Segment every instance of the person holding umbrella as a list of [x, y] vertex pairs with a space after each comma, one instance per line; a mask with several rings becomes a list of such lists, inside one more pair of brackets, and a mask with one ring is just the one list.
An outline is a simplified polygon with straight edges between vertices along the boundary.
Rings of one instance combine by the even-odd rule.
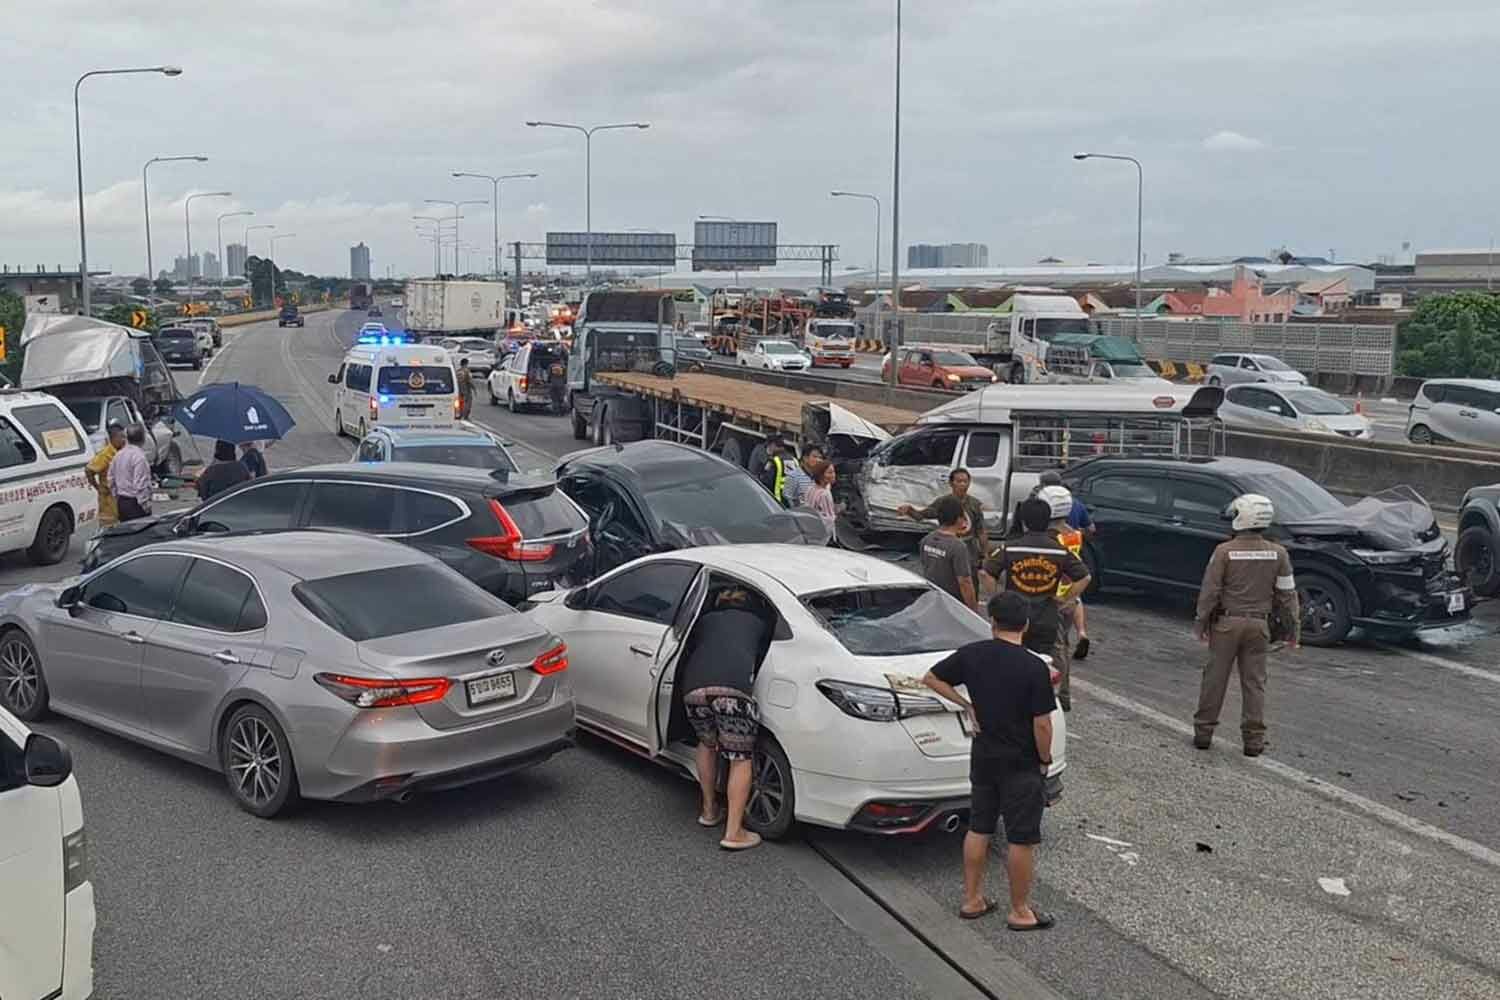
[[[235, 446], [251, 442], [279, 440], [295, 425], [295, 421], [280, 402], [260, 388], [236, 382], [206, 385], [176, 406], [175, 415], [180, 425], [192, 435], [216, 439], [214, 462], [199, 476], [199, 493], [204, 499], [254, 476], [248, 461], [236, 460]], [[238, 471], [219, 468], [226, 463], [234, 465]]]
[[216, 440], [214, 448], [214, 460], [197, 478], [197, 491], [201, 500], [206, 500], [240, 483], [248, 481], [252, 477], [245, 465], [237, 459], [234, 443], [222, 440]]

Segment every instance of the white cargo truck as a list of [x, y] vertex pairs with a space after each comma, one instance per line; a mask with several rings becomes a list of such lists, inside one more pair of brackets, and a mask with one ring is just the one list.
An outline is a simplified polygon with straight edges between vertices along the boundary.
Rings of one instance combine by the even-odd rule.
[[1045, 378], [1048, 345], [1058, 335], [1095, 333], [1089, 316], [1073, 297], [1050, 289], [1019, 289], [1000, 310], [904, 315], [903, 344], [965, 351], [1006, 381], [1015, 384], [1040, 382]]
[[474, 335], [492, 338], [502, 323], [505, 305], [505, 286], [497, 282], [431, 279], [408, 281], [405, 287], [405, 326], [410, 333], [421, 338], [449, 337], [461, 335]]

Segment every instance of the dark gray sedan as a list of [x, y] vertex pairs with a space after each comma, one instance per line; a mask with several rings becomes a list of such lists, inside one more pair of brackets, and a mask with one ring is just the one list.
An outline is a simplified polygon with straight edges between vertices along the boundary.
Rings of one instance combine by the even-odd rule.
[[541, 762], [573, 743], [574, 707], [566, 647], [558, 638], [436, 560], [406, 545], [367, 535], [306, 531], [163, 542], [137, 549], [69, 585], [25, 586], [0, 597], [0, 704], [27, 722], [50, 710], [222, 772], [237, 803], [260, 817], [277, 815], [302, 797], [353, 802], [406, 797], [419, 790], [457, 787]]

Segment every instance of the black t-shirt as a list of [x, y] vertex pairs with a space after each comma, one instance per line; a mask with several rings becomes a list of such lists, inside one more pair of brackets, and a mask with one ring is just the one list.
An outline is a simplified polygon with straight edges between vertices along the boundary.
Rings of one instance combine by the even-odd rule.
[[197, 482], [197, 490], [201, 499], [206, 500], [231, 487], [251, 479], [250, 473], [240, 461], [232, 460], [212, 462], [199, 476]]
[[1051, 713], [1056, 706], [1047, 663], [1021, 646], [1007, 641], [992, 639], [965, 645], [932, 668], [933, 674], [950, 685], [965, 687], [980, 727], [971, 752], [971, 759], [999, 769], [1019, 771], [1040, 766], [1041, 758], [1036, 749], [1033, 719]]
[[716, 608], [703, 613], [694, 627], [693, 648], [687, 661], [683, 666], [677, 687], [685, 693], [707, 687], [727, 687], [748, 693], [752, 692], [753, 678], [766, 631], [766, 622], [754, 612], [739, 608]]
[[1026, 644], [1039, 649], [1049, 648], [1059, 630], [1059, 617], [1056, 597], [1058, 586], [1063, 580], [1078, 581], [1088, 574], [1087, 566], [1062, 543], [1054, 532], [1027, 532], [1016, 539], [1008, 540], [988, 560], [986, 568], [1004, 589], [1019, 593], [1027, 602], [1031, 614]]

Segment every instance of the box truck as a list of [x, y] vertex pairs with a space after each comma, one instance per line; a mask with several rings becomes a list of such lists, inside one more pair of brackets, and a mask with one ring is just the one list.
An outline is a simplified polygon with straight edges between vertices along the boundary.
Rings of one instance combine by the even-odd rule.
[[429, 279], [408, 281], [405, 287], [405, 326], [410, 333], [423, 338], [474, 335], [492, 338], [501, 325], [505, 304], [505, 286], [499, 282]]

